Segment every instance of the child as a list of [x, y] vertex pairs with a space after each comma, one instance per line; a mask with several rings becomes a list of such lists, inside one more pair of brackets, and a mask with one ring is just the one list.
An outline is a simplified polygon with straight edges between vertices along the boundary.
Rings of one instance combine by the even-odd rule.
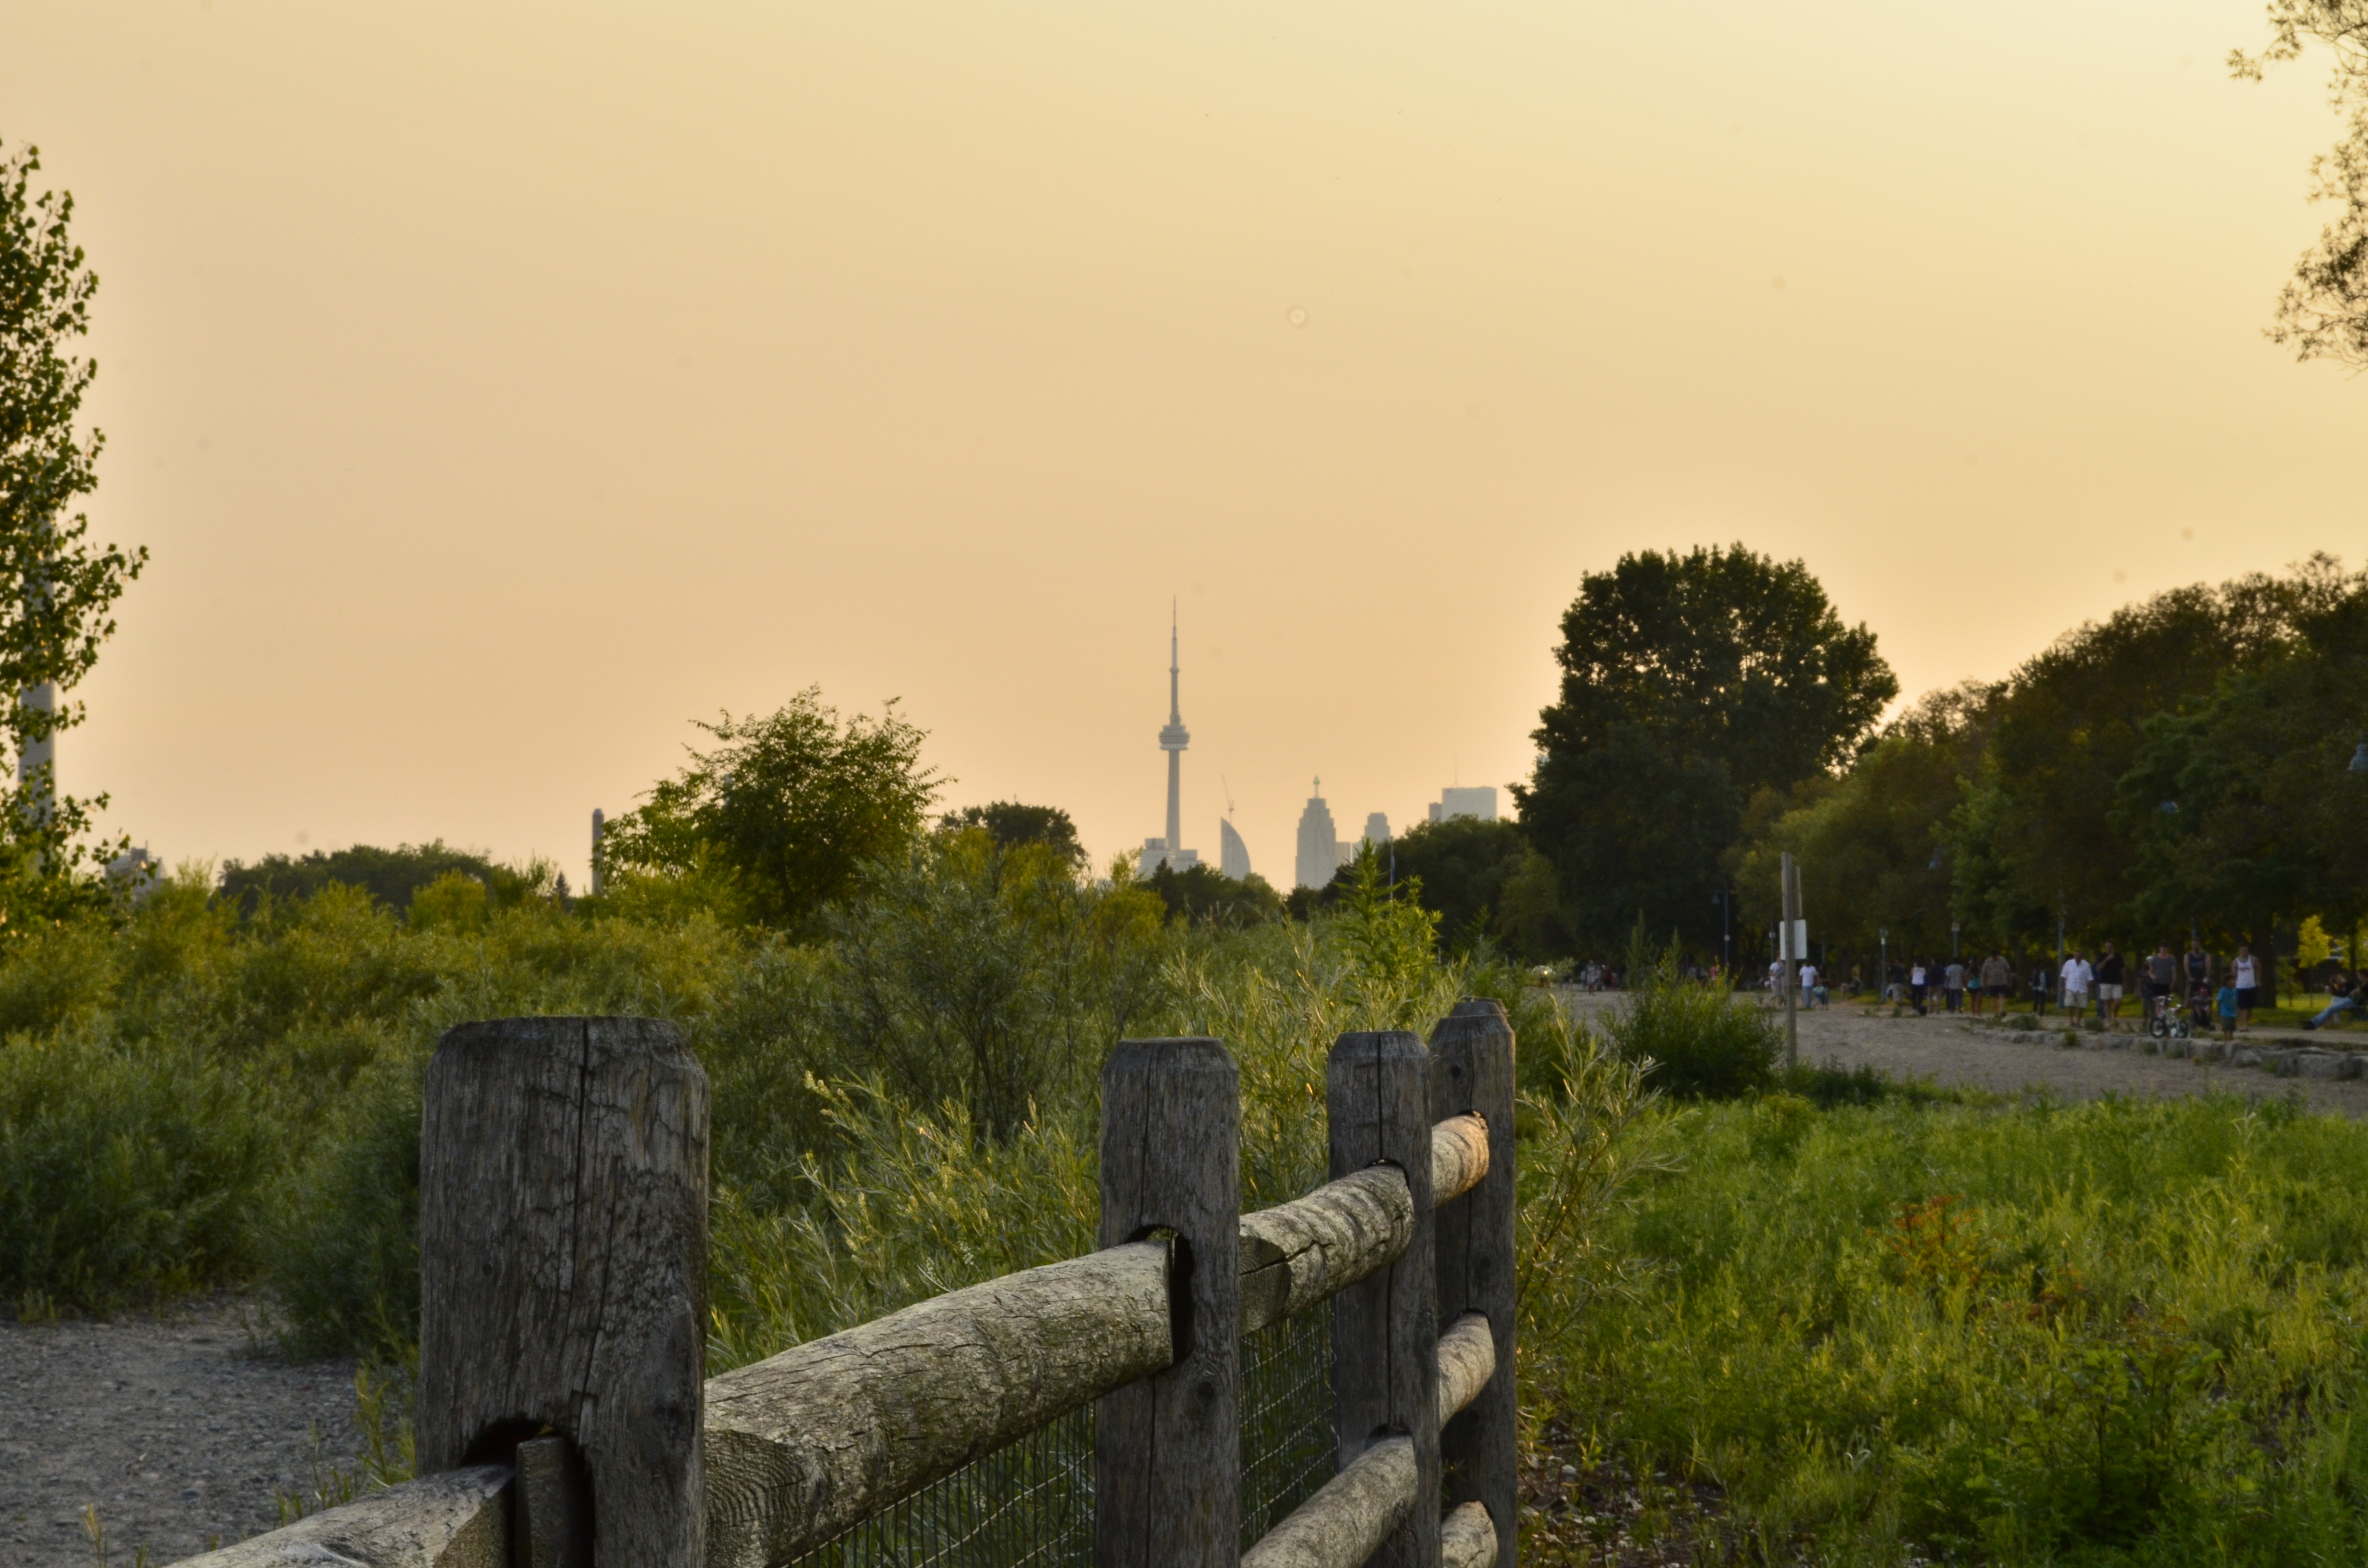
[[2233, 976], [2223, 976], [2223, 982], [2215, 996], [2216, 1007], [2224, 1040], [2233, 1041], [2237, 1028], [2239, 1007], [2239, 990], [2233, 983]]

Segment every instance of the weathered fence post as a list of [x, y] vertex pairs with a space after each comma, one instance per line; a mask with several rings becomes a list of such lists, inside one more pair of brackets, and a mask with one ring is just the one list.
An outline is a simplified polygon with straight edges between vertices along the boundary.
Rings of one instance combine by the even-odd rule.
[[1440, 1323], [1452, 1323], [1468, 1311], [1486, 1314], [1495, 1347], [1494, 1373], [1479, 1395], [1440, 1431], [1448, 1508], [1476, 1500], [1487, 1508], [1497, 1540], [1496, 1568], [1516, 1568], [1518, 1460], [1515, 1369], [1515, 1039], [1501, 1004], [1486, 999], [1463, 1001], [1431, 1032], [1431, 1113], [1437, 1119], [1475, 1112], [1488, 1124], [1488, 1173], [1472, 1191], [1439, 1212], [1436, 1230], [1437, 1311]]
[[1417, 1470], [1413, 1506], [1371, 1560], [1373, 1568], [1440, 1568], [1440, 1457], [1437, 1393], [1439, 1327], [1434, 1298], [1432, 1141], [1428, 1055], [1416, 1035], [1401, 1031], [1346, 1033], [1334, 1044], [1327, 1066], [1329, 1173], [1334, 1180], [1383, 1163], [1401, 1171], [1413, 1196], [1412, 1241], [1395, 1262], [1333, 1298], [1333, 1386], [1338, 1460], [1343, 1470], [1378, 1438], [1399, 1436], [1410, 1438]]
[[1165, 1232], [1172, 1234], [1170, 1301], [1177, 1358], [1169, 1369], [1101, 1398], [1096, 1416], [1095, 1568], [1234, 1568], [1239, 1551], [1239, 1094], [1237, 1068], [1221, 1040], [1191, 1038], [1121, 1041], [1102, 1073], [1099, 1245], [1110, 1247]]
[[709, 1101], [706, 1076], [671, 1024], [631, 1017], [513, 1018], [462, 1025], [445, 1033], [427, 1074], [421, 1143], [421, 1340], [416, 1425], [422, 1473], [487, 1461], [518, 1463], [514, 1568], [698, 1568], [703, 1559], [702, 1439]]

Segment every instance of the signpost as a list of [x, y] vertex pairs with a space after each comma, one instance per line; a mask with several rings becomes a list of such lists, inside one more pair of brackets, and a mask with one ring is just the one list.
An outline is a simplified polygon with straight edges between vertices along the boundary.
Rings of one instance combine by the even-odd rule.
[[1782, 949], [1781, 955], [1786, 1002], [1786, 1063], [1788, 1072], [1797, 1064], [1797, 968], [1805, 956], [1806, 932], [1802, 912], [1797, 862], [1789, 852], [1784, 852], [1781, 861], [1782, 916], [1780, 927]]

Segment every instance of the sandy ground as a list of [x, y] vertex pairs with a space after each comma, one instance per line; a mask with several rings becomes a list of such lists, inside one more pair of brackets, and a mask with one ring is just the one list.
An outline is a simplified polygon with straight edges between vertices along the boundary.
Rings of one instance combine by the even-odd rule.
[[[1871, 1067], [1889, 1076], [2013, 1094], [2046, 1090], [2063, 1097], [2165, 1096], [2220, 1093], [2271, 1099], [2295, 1096], [2310, 1109], [2368, 1119], [2368, 1078], [2343, 1081], [2279, 1076], [2257, 1068], [2214, 1065], [2149, 1054], [2143, 1035], [2081, 1033], [2079, 1049], [2066, 1049], [2059, 1029], [2012, 1030], [1940, 1014], [1921, 1017], [1868, 1017], [1860, 1006], [1845, 1003], [1799, 1015], [1799, 1049], [1802, 1061]], [[2368, 1034], [2257, 1029], [2238, 1034], [2239, 1046], [2368, 1046]], [[1570, 994], [1582, 1013], [1599, 1011], [1618, 1002], [1613, 995]]]
[[131, 1565], [144, 1545], [149, 1562], [165, 1563], [275, 1527], [275, 1490], [294, 1490], [312, 1478], [314, 1460], [349, 1464], [355, 1453], [353, 1366], [334, 1361], [292, 1365], [256, 1343], [236, 1301], [215, 1300], [159, 1317], [31, 1324], [0, 1321], [0, 1563], [12, 1568], [94, 1568], [100, 1561], [85, 1530], [84, 1509], [94, 1506], [105, 1531], [108, 1561]]

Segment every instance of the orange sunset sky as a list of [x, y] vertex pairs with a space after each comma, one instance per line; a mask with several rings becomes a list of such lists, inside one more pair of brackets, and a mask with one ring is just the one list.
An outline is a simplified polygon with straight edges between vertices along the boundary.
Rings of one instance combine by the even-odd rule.
[[38, 142], [100, 276], [92, 416], [108, 434], [95, 531], [154, 552], [60, 751], [64, 788], [113, 792], [108, 820], [173, 860], [429, 838], [557, 860], [580, 887], [591, 808], [619, 812], [679, 761], [693, 715], [769, 709], [812, 682], [844, 709], [900, 698], [959, 804], [1008, 796], [1067, 807], [1099, 859], [1160, 830], [1168, 601], [1182, 604], [1187, 841], [1213, 861], [1225, 779], [1258, 870], [1288, 886], [1294, 819], [1316, 773], [1345, 831], [1377, 809], [1403, 826], [1448, 782], [1502, 784], [1526, 771], [1558, 617], [1584, 574], [1634, 549], [1735, 540], [1810, 563], [1849, 619], [1872, 623], [1907, 692], [2006, 671], [2068, 626], [2171, 584], [2368, 550], [2368, 385], [2262, 340], [2276, 289], [2322, 219], [2305, 200], [2309, 155], [2335, 140], [2320, 59], [2238, 85], [2219, 62], [2264, 35], [2255, 0], [2009, 0], [1998, 5], [1217, 4], [307, 5], [9, 1], [0, 26], [0, 138]]

